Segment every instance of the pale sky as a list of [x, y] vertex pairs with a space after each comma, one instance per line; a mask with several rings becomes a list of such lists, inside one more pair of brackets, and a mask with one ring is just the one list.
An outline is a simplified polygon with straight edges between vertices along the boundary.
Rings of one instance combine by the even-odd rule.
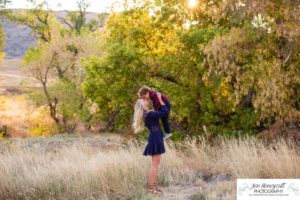
[[[94, 12], [108, 12], [109, 10], [112, 5], [116, 8], [113, 10], [120, 10], [122, 6], [122, 2], [125, 0], [85, 0], [91, 4], [87, 10], [87, 11]], [[78, 0], [47, 0], [50, 9], [55, 10], [78, 10], [77, 8], [77, 4]], [[26, 0], [12, 0], [12, 3], [11, 3], [6, 7], [11, 8], [33, 8], [33, 5]], [[43, 0], [34, 0], [39, 3], [45, 1]]]

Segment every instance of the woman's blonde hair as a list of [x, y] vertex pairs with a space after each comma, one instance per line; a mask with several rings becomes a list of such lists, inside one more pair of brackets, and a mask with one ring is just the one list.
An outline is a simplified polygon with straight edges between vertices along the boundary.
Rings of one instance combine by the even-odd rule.
[[144, 113], [145, 109], [144, 108], [144, 104], [142, 99], [138, 99], [134, 107], [134, 111], [133, 126], [134, 132], [135, 134], [140, 132], [144, 130]]

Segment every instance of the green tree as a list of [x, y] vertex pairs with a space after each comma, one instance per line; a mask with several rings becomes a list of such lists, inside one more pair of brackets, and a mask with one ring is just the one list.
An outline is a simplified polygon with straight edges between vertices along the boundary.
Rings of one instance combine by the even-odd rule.
[[80, 35], [65, 33], [64, 34], [62, 26], [57, 20], [57, 24], [51, 28], [51, 35], [53, 36], [50, 42], [41, 44], [37, 47], [30, 49], [26, 54], [24, 58], [23, 71], [27, 74], [36, 78], [41, 83], [42, 89], [41, 91], [35, 94], [31, 95], [32, 97], [38, 105], [48, 105], [52, 118], [63, 131], [72, 132], [76, 127], [78, 121], [87, 122], [92, 118], [88, 111], [88, 102], [86, 102], [81, 90], [81, 84], [84, 80], [85, 74], [80, 61], [81, 58], [87, 58], [93, 54], [97, 55], [97, 40], [88, 32]]
[[299, 30], [299, 2], [289, 1], [275, 1], [269, 0], [263, 3], [258, 2], [233, 0], [227, 1], [217, 1], [199, 0], [196, 8], [188, 8], [185, 2], [177, 0], [173, 1], [144, 1], [138, 2], [123, 12], [111, 14], [107, 20], [103, 31], [99, 34], [103, 41], [102, 49], [103, 55], [86, 61], [87, 77], [84, 86], [85, 94], [97, 104], [104, 119], [108, 120], [111, 116], [116, 116], [115, 125], [129, 125], [132, 114], [132, 106], [136, 98], [136, 92], [141, 85], [149, 85], [168, 94], [173, 104], [172, 116], [174, 121], [194, 133], [203, 132], [202, 128], [207, 126], [209, 131], [226, 134], [235, 131], [253, 133], [259, 128], [266, 126], [273, 122], [275, 118], [285, 118], [289, 113], [298, 112], [299, 108]]
[[[49, 109], [52, 118], [59, 127], [61, 131], [73, 132], [79, 122], [84, 122], [88, 126], [92, 116], [89, 110], [89, 103], [82, 94], [81, 85], [85, 77], [85, 73], [81, 63], [81, 58], [88, 58], [93, 55], [99, 55], [98, 40], [89, 29], [81, 29], [80, 33], [69, 29], [54, 16], [52, 11], [44, 10], [42, 6], [47, 4], [41, 4], [40, 7], [24, 12], [17, 12], [10, 15], [10, 17], [18, 22], [26, 25], [29, 23], [36, 24], [32, 26], [33, 30], [40, 37], [38, 46], [30, 49], [26, 54], [23, 60], [23, 64], [22, 68], [25, 73], [37, 79], [42, 86], [41, 90], [36, 93], [31, 94], [30, 97], [39, 105], [47, 105]], [[45, 20], [40, 20], [43, 16]]]
[[26, 0], [29, 2], [27, 3], [32, 3], [35, 8], [26, 10], [20, 10], [8, 12], [5, 15], [8, 19], [13, 21], [27, 26], [31, 28], [36, 37], [39, 38], [40, 43], [41, 42], [50, 42], [51, 38], [51, 32], [50, 28], [55, 18], [55, 14], [47, 8], [47, 1], [45, 1], [41, 3], [36, 3], [36, 1], [32, 0]]
[[2, 9], [6, 8], [6, 5], [12, 2], [10, 1], [12, 0], [0, 0], [0, 8]]

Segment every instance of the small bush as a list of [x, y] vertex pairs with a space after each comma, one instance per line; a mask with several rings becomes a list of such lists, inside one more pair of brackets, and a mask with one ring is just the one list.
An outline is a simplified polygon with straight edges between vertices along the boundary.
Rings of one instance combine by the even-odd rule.
[[176, 131], [173, 132], [171, 137], [172, 141], [177, 142], [182, 141], [183, 140], [183, 136], [182, 132]]
[[6, 97], [0, 97], [0, 109], [1, 125], [7, 125], [7, 131], [8, 135], [13, 136], [21, 137], [34, 136], [47, 136], [52, 135], [58, 131], [56, 126], [53, 120], [52, 120], [46, 107], [37, 106], [33, 106], [29, 100], [25, 96], [21, 95], [14, 95]]

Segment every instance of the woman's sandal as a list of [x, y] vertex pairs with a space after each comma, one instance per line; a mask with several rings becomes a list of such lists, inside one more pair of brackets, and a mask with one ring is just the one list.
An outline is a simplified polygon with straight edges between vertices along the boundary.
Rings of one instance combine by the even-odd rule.
[[157, 189], [154, 184], [152, 185], [148, 185], [147, 188], [148, 192], [155, 194], [162, 194], [162, 192], [159, 192], [162, 190], [157, 190]]
[[163, 191], [159, 188], [157, 183], [154, 183], [154, 186], [157, 191], [161, 193], [163, 193]]

